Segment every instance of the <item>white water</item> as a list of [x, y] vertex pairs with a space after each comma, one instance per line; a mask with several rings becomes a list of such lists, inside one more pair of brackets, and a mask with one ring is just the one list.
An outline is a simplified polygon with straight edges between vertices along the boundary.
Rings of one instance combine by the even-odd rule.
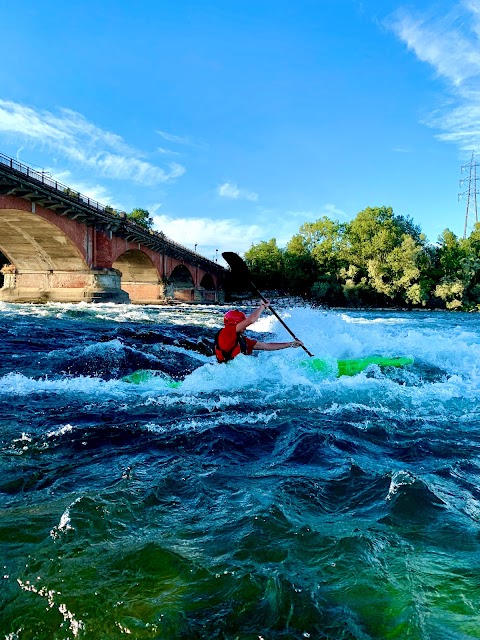
[[[154, 345], [125, 346], [119, 338], [102, 343], [77, 346], [66, 351], [85, 359], [100, 357], [113, 365], [125, 359], [127, 351], [141, 350], [154, 363], [167, 351], [190, 354], [197, 362], [198, 368], [186, 377], [180, 388], [172, 390], [165, 379], [156, 377], [138, 386], [126, 383], [119, 379], [105, 380], [94, 375], [29, 377], [14, 371], [0, 378], [0, 394], [23, 396], [34, 394], [84, 395], [86, 401], [113, 399], [144, 404], [172, 405], [178, 402], [216, 409], [241, 403], [247, 396], [273, 410], [292, 401], [305, 409], [335, 412], [337, 407], [362, 407], [366, 410], [416, 419], [431, 419], [448, 423], [452, 415], [467, 422], [476, 416], [480, 377], [480, 334], [475, 315], [422, 312], [398, 313], [326, 311], [304, 307], [280, 310], [284, 320], [315, 355], [327, 360], [361, 357], [376, 354], [387, 356], [413, 356], [416, 364], [403, 370], [383, 372], [374, 366], [355, 377], [323, 377], [298, 365], [306, 356], [302, 349], [291, 349], [274, 352], [258, 352], [255, 357], [240, 356], [226, 367], [217, 365], [212, 359], [176, 346]], [[186, 324], [213, 329], [220, 326], [224, 309], [212, 307], [140, 307], [129, 305], [11, 305], [2, 303], [0, 313], [4, 316], [66, 320], [74, 324], [76, 319], [91, 321], [92, 337], [104, 322], [132, 323], [140, 331], [158, 324], [172, 328]], [[262, 340], [284, 341], [291, 338], [274, 316], [265, 314], [250, 330], [264, 334]], [[53, 346], [49, 358], [66, 352]]]

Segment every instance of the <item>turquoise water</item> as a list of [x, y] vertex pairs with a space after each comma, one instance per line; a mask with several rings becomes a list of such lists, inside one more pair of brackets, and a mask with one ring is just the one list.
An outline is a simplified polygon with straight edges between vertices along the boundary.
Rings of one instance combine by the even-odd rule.
[[[84, 638], [276, 639], [283, 638], [457, 640], [480, 638], [480, 413], [478, 405], [480, 374], [480, 333], [477, 314], [324, 311], [303, 307], [281, 310], [285, 320], [314, 354], [332, 361], [375, 354], [415, 356], [415, 364], [404, 369], [380, 370], [374, 366], [355, 377], [322, 377], [299, 364], [305, 354], [295, 349], [238, 358], [227, 366], [214, 364], [197, 341], [200, 336], [212, 337], [221, 323], [223, 308], [149, 307], [102, 305], [0, 305], [0, 439], [0, 548], [1, 552], [0, 637], [6, 640]], [[264, 339], [288, 339], [276, 318], [264, 316], [251, 331]], [[160, 374], [138, 386], [121, 379], [138, 369], [153, 369]], [[167, 385], [171, 376], [184, 382], [174, 390]]]

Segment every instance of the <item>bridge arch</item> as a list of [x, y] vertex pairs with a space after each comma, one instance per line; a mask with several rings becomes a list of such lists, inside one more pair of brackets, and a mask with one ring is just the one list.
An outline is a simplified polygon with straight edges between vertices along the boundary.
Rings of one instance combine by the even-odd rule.
[[207, 290], [214, 291], [216, 288], [215, 283], [211, 274], [207, 273], [203, 276], [203, 277], [200, 283], [201, 287]]
[[214, 279], [210, 273], [205, 273], [202, 278], [200, 282], [200, 293], [202, 298], [202, 302], [209, 303], [213, 303], [217, 302], [218, 298], [218, 293], [216, 284]]
[[167, 280], [166, 294], [168, 299], [170, 298], [186, 302], [194, 301], [195, 297], [195, 286], [194, 279], [191, 272], [186, 265], [180, 264], [175, 267], [170, 274]]
[[[0, 239], [0, 251], [11, 266], [3, 272], [3, 280], [0, 291], [0, 299], [13, 302], [54, 301], [74, 302], [110, 299], [112, 290], [117, 301], [127, 301], [128, 297], [124, 292], [116, 293], [119, 289], [118, 275], [111, 269], [95, 268], [88, 264], [86, 258], [89, 248], [85, 233], [79, 225], [67, 224], [65, 218], [58, 217], [58, 224], [54, 221], [55, 215], [47, 211], [36, 211], [34, 206], [30, 204], [30, 211], [26, 208], [16, 208], [14, 202], [19, 199], [13, 197], [3, 197], [11, 206], [0, 207], [0, 221], [2, 232]], [[66, 228], [71, 229], [71, 235], [66, 232]], [[25, 207], [25, 201], [20, 201]]]
[[132, 302], [141, 303], [151, 303], [158, 302], [163, 296], [163, 285], [160, 279], [158, 271], [151, 258], [143, 251], [139, 249], [129, 249], [119, 256], [115, 261], [112, 266], [121, 273], [121, 288], [128, 293]]
[[39, 216], [27, 211], [12, 209], [2, 209], [0, 213], [0, 218], [2, 225], [2, 232], [0, 240], [0, 250], [16, 268], [19, 273], [46, 271], [86, 271], [88, 267], [79, 250], [68, 236], [54, 224]]

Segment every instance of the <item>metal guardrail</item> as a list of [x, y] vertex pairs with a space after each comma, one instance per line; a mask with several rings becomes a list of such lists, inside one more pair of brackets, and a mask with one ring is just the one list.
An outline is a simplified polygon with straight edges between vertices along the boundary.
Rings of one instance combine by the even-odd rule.
[[52, 178], [48, 172], [42, 171], [38, 171], [12, 158], [0, 153], [0, 163], [23, 174], [29, 178], [36, 180], [49, 187], [57, 191], [63, 195], [67, 195], [74, 198], [92, 208], [96, 210], [116, 215], [120, 214], [121, 212], [112, 208], [108, 205], [104, 205], [72, 189], [66, 185]]
[[26, 177], [29, 183], [40, 183], [50, 191], [55, 191], [62, 200], [66, 197], [70, 201], [78, 202], [82, 208], [86, 207], [94, 213], [101, 214], [104, 222], [105, 217], [115, 223], [115, 227], [121, 233], [134, 236], [136, 241], [142, 242], [154, 249], [161, 251], [166, 249], [175, 254], [182, 254], [190, 260], [205, 264], [211, 269], [218, 271], [226, 271], [221, 265], [170, 239], [162, 232], [148, 229], [132, 220], [127, 219], [127, 213], [114, 209], [108, 205], [104, 205], [72, 189], [68, 186], [52, 178], [47, 171], [38, 171], [0, 152], [0, 164], [17, 173]]

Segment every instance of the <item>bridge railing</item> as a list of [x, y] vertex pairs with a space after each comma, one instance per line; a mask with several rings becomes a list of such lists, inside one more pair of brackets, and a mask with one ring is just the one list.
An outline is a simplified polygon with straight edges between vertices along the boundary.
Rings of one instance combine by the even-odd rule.
[[68, 186], [52, 178], [48, 172], [44, 171], [38, 171], [10, 157], [0, 153], [0, 163], [25, 175], [29, 178], [36, 180], [64, 195], [68, 195], [94, 209], [115, 215], [121, 213], [108, 205], [104, 205], [72, 189]]

